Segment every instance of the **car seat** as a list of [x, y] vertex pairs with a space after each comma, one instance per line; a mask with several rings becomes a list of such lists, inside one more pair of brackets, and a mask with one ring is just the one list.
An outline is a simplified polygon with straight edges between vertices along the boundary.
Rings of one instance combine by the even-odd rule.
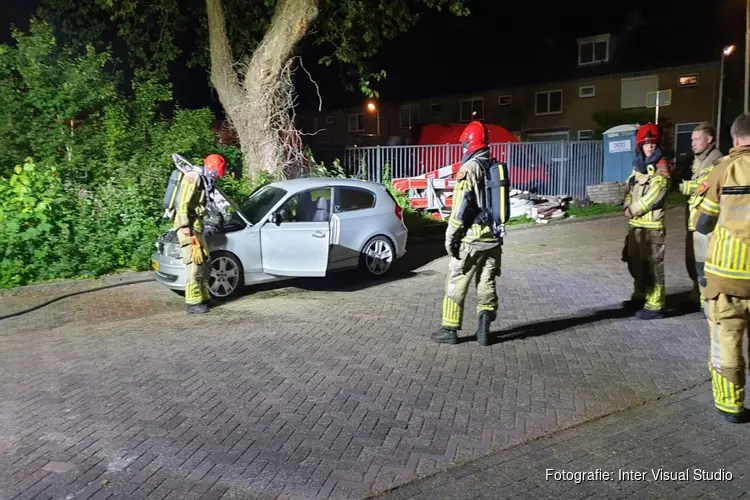
[[299, 195], [299, 199], [297, 208], [296, 221], [301, 222], [311, 221], [315, 211], [315, 207], [312, 200], [311, 194], [308, 192], [304, 192]]
[[316, 201], [316, 209], [312, 219], [313, 222], [329, 221], [329, 211], [328, 200], [322, 197], [318, 197]]

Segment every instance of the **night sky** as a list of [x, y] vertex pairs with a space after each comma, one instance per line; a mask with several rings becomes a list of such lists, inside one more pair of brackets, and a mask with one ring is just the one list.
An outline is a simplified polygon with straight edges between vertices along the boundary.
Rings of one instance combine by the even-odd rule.
[[[744, 2], [737, 0], [629, 0], [581, 0], [577, 2], [536, 1], [473, 0], [471, 17], [456, 18], [444, 13], [427, 12], [415, 29], [395, 40], [378, 55], [374, 66], [388, 71], [388, 78], [378, 86], [383, 99], [395, 101], [443, 94], [475, 91], [515, 83], [574, 77], [577, 37], [609, 32], [629, 35], [636, 54], [623, 69], [644, 70], [652, 67], [718, 60], [721, 48], [728, 43], [737, 43], [740, 54], [744, 48]], [[364, 96], [342, 92], [337, 73], [316, 64], [318, 54], [310, 43], [305, 43], [301, 51], [305, 65], [321, 88], [325, 108], [334, 108], [362, 102]], [[208, 87], [205, 70], [189, 70], [177, 64], [174, 72], [175, 94], [182, 107], [211, 106], [218, 111], [220, 107]], [[0, 41], [8, 42], [10, 22], [24, 30], [38, 2], [31, 0], [5, 0], [6, 6], [0, 14]], [[315, 88], [300, 70], [297, 85], [302, 109], [317, 108]], [[742, 57], [736, 57], [729, 63], [742, 69]]]

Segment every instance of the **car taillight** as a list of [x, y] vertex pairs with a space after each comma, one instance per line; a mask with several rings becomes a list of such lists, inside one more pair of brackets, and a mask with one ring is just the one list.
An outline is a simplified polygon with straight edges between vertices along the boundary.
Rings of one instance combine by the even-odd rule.
[[396, 203], [395, 206], [395, 214], [399, 220], [403, 223], [403, 216], [402, 209], [398, 203]]

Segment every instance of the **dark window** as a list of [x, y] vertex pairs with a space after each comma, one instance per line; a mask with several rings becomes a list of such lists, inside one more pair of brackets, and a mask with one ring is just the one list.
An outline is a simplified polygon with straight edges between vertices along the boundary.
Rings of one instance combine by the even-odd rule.
[[361, 189], [343, 188], [339, 188], [339, 197], [337, 209], [337, 212], [343, 212], [371, 208], [375, 205], [375, 197], [371, 192]]
[[580, 49], [580, 59], [581, 63], [588, 63], [593, 62], [594, 58], [594, 46], [590, 42], [585, 44], [581, 44]]
[[607, 58], [607, 42], [601, 41], [603, 42], [597, 42], [594, 46], [594, 61], [605, 61]]
[[550, 92], [550, 104], [549, 108], [550, 112], [562, 112], [562, 92]]
[[460, 111], [460, 122], [469, 122], [475, 120], [483, 120], [483, 114], [484, 102], [482, 98], [477, 99], [473, 99], [462, 101]]
[[548, 102], [548, 93], [537, 93], [536, 96], [536, 113], [538, 114], [549, 113]]

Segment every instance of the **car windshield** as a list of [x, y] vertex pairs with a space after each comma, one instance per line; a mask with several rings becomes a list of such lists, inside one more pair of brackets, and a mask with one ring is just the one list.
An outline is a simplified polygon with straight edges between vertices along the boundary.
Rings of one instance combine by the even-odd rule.
[[242, 214], [251, 224], [255, 225], [286, 195], [286, 191], [280, 188], [267, 185], [254, 192], [247, 200], [240, 204], [240, 210]]

